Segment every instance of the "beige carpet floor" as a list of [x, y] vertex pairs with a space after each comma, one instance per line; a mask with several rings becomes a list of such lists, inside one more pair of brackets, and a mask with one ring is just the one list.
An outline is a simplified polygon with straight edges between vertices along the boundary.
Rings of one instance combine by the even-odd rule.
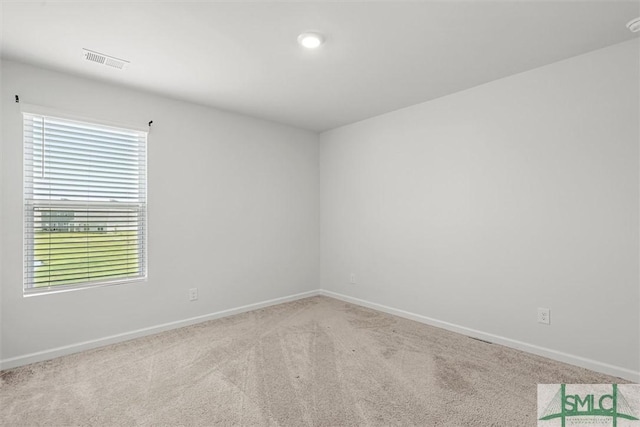
[[186, 426], [194, 425], [337, 426], [536, 426], [536, 383], [622, 383], [626, 381], [485, 342], [325, 297], [313, 297], [5, 371], [0, 374], [0, 423], [9, 426], [111, 425]]

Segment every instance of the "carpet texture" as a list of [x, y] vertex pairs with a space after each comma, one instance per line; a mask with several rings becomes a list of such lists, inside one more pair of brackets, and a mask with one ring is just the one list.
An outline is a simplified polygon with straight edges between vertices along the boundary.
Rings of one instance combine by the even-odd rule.
[[486, 343], [440, 329], [325, 297], [313, 297], [104, 347], [5, 371], [0, 374], [0, 422], [6, 426], [129, 425], [177, 426], [204, 425], [325, 426], [536, 426], [536, 383], [622, 383], [626, 381], [493, 344]]

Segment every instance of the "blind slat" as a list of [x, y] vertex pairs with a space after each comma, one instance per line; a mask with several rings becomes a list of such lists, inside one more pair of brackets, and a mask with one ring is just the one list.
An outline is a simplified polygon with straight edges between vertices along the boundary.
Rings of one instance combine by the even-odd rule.
[[51, 277], [60, 276], [67, 274], [76, 274], [78, 270], [82, 269], [91, 272], [105, 272], [110, 269], [131, 268], [137, 267], [138, 261], [131, 258], [129, 260], [125, 260], [109, 263], [105, 263], [102, 265], [92, 266], [88, 266], [87, 263], [79, 263], [62, 266], [62, 265], [55, 268], [42, 269], [35, 276], [47, 276]]
[[[61, 176], [65, 174], [65, 172], [74, 176], [86, 176], [87, 171], [71, 167], [68, 165], [56, 165], [49, 162], [46, 166], [49, 176]], [[131, 172], [107, 170], [101, 171], [94, 169], [91, 172], [91, 177], [98, 177], [102, 176], [107, 177], [116, 177], [119, 179], [130, 179], [138, 176], [138, 172]], [[25, 170], [30, 172], [35, 177], [41, 177], [37, 174], [42, 174], [42, 164], [29, 163], [29, 164], [25, 165]], [[144, 177], [139, 177], [140, 181], [144, 181]]]
[[127, 277], [134, 278], [140, 277], [139, 269], [127, 269], [129, 270], [109, 272], [109, 274], [95, 275], [85, 273], [76, 275], [70, 278], [62, 276], [63, 278], [58, 277], [50, 280], [38, 282], [36, 278], [34, 282], [40, 286], [47, 287], [46, 290], [53, 290], [49, 287], [65, 284], [80, 284], [85, 285], [92, 282], [101, 281], [107, 278], [114, 278], [114, 279]]
[[[64, 260], [67, 262], [63, 265], [74, 264], [74, 265], [82, 263], [74, 260], [80, 260], [87, 259], [91, 262], [96, 262], [119, 261], [122, 259], [136, 259], [140, 256], [139, 252], [135, 251], [130, 252], [129, 256], [125, 258], [118, 258], [112, 255], [113, 252], [121, 252], [119, 251], [114, 251], [112, 252], [103, 252], [97, 255], [85, 256], [83, 252], [69, 253], [65, 254]], [[115, 255], [119, 255], [119, 253]]]
[[[36, 133], [49, 132], [49, 128], [54, 135], [57, 132], [66, 132], [70, 135], [78, 138], [83, 137], [96, 141], [103, 141], [116, 142], [124, 144], [130, 144], [146, 140], [146, 133], [135, 131], [126, 131], [122, 132], [114, 131], [114, 128], [98, 127], [100, 126], [88, 127], [78, 126], [69, 121], [64, 122], [50, 117], [46, 117], [46, 122], [36, 119], [29, 122], [30, 126], [28, 129], [32, 132]], [[33, 116], [31, 117], [43, 119], [45, 117], [39, 116]]]

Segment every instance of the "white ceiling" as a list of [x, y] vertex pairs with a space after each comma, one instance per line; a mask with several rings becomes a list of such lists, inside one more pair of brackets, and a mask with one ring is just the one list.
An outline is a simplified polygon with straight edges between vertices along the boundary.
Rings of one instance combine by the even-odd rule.
[[[60, 2], [2, 2], [2, 57], [156, 92], [197, 103], [251, 115], [319, 132], [468, 88], [635, 37], [624, 25], [640, 14], [640, 1], [509, 1], [493, 2], [477, 1], [377, 2], [148, 2]], [[82, 47], [132, 61], [127, 71], [118, 71], [83, 60]], [[306, 30], [320, 30], [327, 38], [326, 44], [318, 51], [303, 51], [295, 41], [298, 34]]]

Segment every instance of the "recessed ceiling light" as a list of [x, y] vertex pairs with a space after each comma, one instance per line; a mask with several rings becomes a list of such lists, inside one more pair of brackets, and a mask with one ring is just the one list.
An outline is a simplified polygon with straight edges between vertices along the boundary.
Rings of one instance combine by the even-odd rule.
[[627, 27], [628, 27], [630, 31], [635, 32], [640, 32], [640, 17], [639, 17], [637, 18], [636, 18], [627, 23]]
[[322, 34], [315, 32], [306, 32], [299, 35], [297, 40], [300, 45], [308, 49], [315, 49], [321, 46], [324, 42], [324, 38]]

